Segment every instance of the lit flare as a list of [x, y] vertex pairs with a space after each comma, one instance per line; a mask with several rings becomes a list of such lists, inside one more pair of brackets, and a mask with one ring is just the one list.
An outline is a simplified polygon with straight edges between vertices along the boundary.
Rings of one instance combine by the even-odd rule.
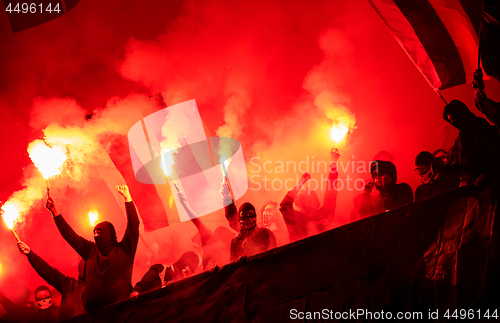
[[97, 222], [98, 218], [98, 213], [95, 211], [89, 211], [88, 215], [91, 226], [94, 227], [96, 222]]
[[339, 126], [333, 126], [331, 131], [330, 134], [331, 137], [333, 141], [337, 144], [344, 139], [344, 138], [349, 130], [350, 129], [346, 126], [342, 124], [337, 125]]

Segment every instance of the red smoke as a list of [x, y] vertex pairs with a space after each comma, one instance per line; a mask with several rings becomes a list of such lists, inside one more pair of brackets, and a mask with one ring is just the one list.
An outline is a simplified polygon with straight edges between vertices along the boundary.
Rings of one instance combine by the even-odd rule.
[[[331, 114], [340, 111], [354, 114], [357, 127], [340, 147], [342, 161], [369, 161], [382, 149], [392, 154], [399, 173], [398, 180], [407, 182], [415, 189], [420, 182], [413, 171], [413, 159], [421, 151], [450, 147], [456, 134], [452, 128], [446, 137], [446, 124], [442, 118], [443, 103], [393, 38], [367, 1], [236, 1], [169, 1], [130, 1], [81, 2], [69, 13], [41, 26], [12, 34], [5, 12], [0, 15], [0, 104], [2, 111], [0, 136], [2, 180], [0, 200], [5, 201], [25, 184], [43, 187], [44, 181], [33, 183], [39, 175], [29, 159], [26, 149], [29, 142], [43, 137], [42, 129], [65, 135], [83, 132], [91, 144], [99, 142], [106, 131], [125, 136], [131, 124], [158, 108], [148, 101], [148, 96], [161, 93], [167, 106], [195, 98], [201, 115], [212, 135], [231, 135], [242, 143], [249, 174], [263, 176], [250, 161], [256, 156], [260, 165], [267, 161], [271, 179], [296, 179], [296, 172], [277, 172], [278, 162], [329, 161], [329, 152], [333, 144], [326, 130], [331, 129]], [[91, 240], [88, 210], [95, 209], [114, 223], [120, 237], [126, 225], [119, 206], [96, 173], [75, 162], [82, 178], [62, 177], [53, 181], [53, 195], [61, 210], [77, 232]], [[52, 265], [75, 277], [78, 257], [60, 237], [42, 200], [37, 199], [26, 216], [26, 222], [18, 232], [21, 238]], [[0, 245], [0, 287], [6, 280], [17, 280], [33, 290], [43, 282], [16, 248], [14, 237], [2, 223]], [[169, 261], [176, 260], [185, 250], [193, 249], [190, 239], [197, 232], [191, 223], [182, 223], [145, 235], [150, 244], [157, 242]], [[343, 190], [339, 194], [336, 225], [348, 222], [353, 198], [359, 192]], [[250, 190], [237, 204], [247, 201], [255, 203], [257, 210], [268, 198], [280, 202], [287, 190], [265, 192]], [[478, 115], [473, 106], [473, 90], [469, 84], [443, 91], [445, 99], [461, 99]], [[146, 247], [140, 242], [134, 275], [135, 283], [145, 271]], [[219, 225], [226, 225], [222, 212], [200, 218], [213, 230]], [[498, 84], [488, 80], [485, 91], [498, 102]], [[364, 178], [368, 176], [348, 168], [339, 177]], [[312, 175], [319, 180], [322, 172], [314, 171]], [[89, 122], [85, 120], [85, 115], [95, 113]]]

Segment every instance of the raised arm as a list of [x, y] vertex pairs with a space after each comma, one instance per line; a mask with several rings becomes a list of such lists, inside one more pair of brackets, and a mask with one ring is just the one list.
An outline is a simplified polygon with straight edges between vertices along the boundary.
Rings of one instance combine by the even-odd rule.
[[331, 160], [325, 193], [324, 198], [324, 203], [322, 209], [322, 213], [324, 213], [326, 217], [327, 222], [327, 226], [329, 226], [333, 220], [335, 214], [336, 208], [336, 203], [338, 192], [338, 170], [337, 163], [340, 156], [340, 151], [336, 148], [332, 148], [331, 153]]
[[191, 221], [196, 227], [198, 230], [201, 239], [202, 245], [205, 245], [207, 242], [212, 236], [212, 234], [210, 230], [203, 224], [194, 211], [190, 206], [185, 195], [181, 192], [178, 193], [178, 198], [181, 203], [189, 216]]
[[85, 239], [74, 232], [74, 231], [64, 219], [57, 208], [54, 201], [51, 197], [48, 197], [46, 203], [46, 208], [51, 212], [56, 224], [56, 225], [62, 236], [79, 255], [86, 261], [88, 258], [90, 252], [95, 244], [92, 242]]
[[75, 279], [65, 275], [55, 268], [51, 266], [46, 262], [42, 258], [32, 251], [28, 245], [23, 242], [18, 242], [17, 245], [21, 253], [27, 256], [30, 263], [35, 270], [46, 282], [52, 286], [61, 293], [67, 290], [67, 286], [70, 286]]
[[227, 184], [226, 183], [222, 183], [220, 193], [223, 199], [224, 206], [225, 212], [225, 216], [228, 221], [231, 228], [237, 232], [240, 232], [240, 227], [239, 220], [237, 212], [237, 209], [230, 195], [229, 189]]
[[130, 296], [130, 298], [136, 298], [140, 294], [148, 291], [154, 288], [161, 287], [162, 285], [161, 279], [159, 275], [164, 269], [164, 266], [160, 264], [154, 264], [146, 273], [138, 283], [134, 286], [133, 291]]
[[305, 226], [301, 222], [305, 220], [298, 215], [293, 208], [294, 201], [299, 191], [305, 183], [309, 180], [311, 176], [307, 172], [302, 175], [302, 177], [297, 186], [287, 193], [284, 198], [280, 204], [280, 211], [282, 215], [289, 234], [289, 239], [291, 243], [306, 236], [307, 232]]
[[126, 210], [127, 218], [127, 226], [122, 240], [120, 243], [129, 251], [130, 255], [134, 256], [136, 252], [139, 238], [139, 223], [140, 223], [135, 205], [133, 201], [127, 185], [118, 185], [117, 188], [118, 193], [124, 198]]

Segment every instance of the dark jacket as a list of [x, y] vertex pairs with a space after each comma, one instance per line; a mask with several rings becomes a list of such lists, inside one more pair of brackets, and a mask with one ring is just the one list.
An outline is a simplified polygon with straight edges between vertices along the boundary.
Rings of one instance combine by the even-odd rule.
[[162, 287], [161, 277], [160, 279], [159, 274], [164, 270], [164, 266], [160, 264], [156, 264], [150, 267], [150, 268], [138, 283], [134, 286], [133, 291], [136, 292], [143, 293], [148, 291], [154, 288]]
[[49, 309], [39, 310], [30, 318], [29, 323], [55, 323], [61, 321], [59, 320], [60, 312], [60, 307], [58, 306], [53, 305], [48, 308]]
[[451, 150], [451, 165], [449, 172], [457, 177], [461, 177], [462, 181], [466, 184], [473, 184], [478, 178], [482, 176], [483, 183], [498, 181], [500, 173], [499, 167], [500, 163], [500, 136], [497, 128], [491, 125], [484, 119], [477, 117], [461, 102], [457, 100], [452, 100], [445, 108], [443, 115], [444, 119], [449, 122], [446, 116], [451, 113], [458, 115], [460, 119], [460, 125], [452, 124], [460, 131]]
[[410, 184], [404, 183], [391, 183], [386, 185], [380, 189], [380, 195], [375, 196], [365, 192], [359, 195], [354, 198], [354, 208], [351, 213], [351, 219], [352, 221], [361, 219], [387, 211], [409, 203], [413, 202], [413, 192]]
[[334, 187], [338, 178], [338, 171], [336, 165], [331, 165], [329, 171], [327, 185], [325, 192], [323, 206], [318, 209], [314, 214], [308, 214], [295, 210], [293, 206], [298, 193], [295, 189], [288, 192], [280, 204], [280, 211], [288, 230], [290, 243], [291, 242], [307, 237], [308, 235], [315, 234], [330, 228], [335, 214], [336, 206], [336, 202], [338, 191], [336, 187]]
[[63, 274], [58, 270], [47, 263], [32, 250], [27, 257], [32, 266], [43, 279], [61, 293], [60, 322], [70, 318], [86, 313], [81, 300], [81, 296], [85, 287], [85, 282], [77, 280]]
[[60, 214], [54, 218], [57, 226], [62, 236], [86, 262], [86, 286], [82, 296], [82, 302], [85, 309], [89, 312], [93, 314], [97, 313], [100, 308], [104, 306], [129, 297], [132, 290], [131, 281], [133, 264], [139, 237], [139, 220], [134, 202], [125, 202], [127, 217], [127, 227], [123, 239], [113, 247], [107, 256], [103, 255], [99, 250], [94, 242], [89, 241], [76, 234]]
[[442, 173], [439, 173], [436, 178], [432, 180], [428, 183], [423, 183], [416, 188], [415, 193], [415, 201], [419, 200], [436, 195], [443, 192], [456, 188], [460, 186], [460, 180], [457, 178], [448, 176]]
[[232, 262], [236, 260], [242, 256], [251, 256], [268, 250], [276, 247], [276, 239], [273, 233], [268, 229], [259, 227], [255, 227], [244, 234], [241, 233], [231, 241], [230, 252], [231, 256], [230, 261]]

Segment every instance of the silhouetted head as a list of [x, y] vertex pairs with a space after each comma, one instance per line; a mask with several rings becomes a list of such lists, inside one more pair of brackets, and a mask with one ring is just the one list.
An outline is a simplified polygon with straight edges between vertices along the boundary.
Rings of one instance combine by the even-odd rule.
[[384, 150], [382, 150], [375, 155], [372, 160], [376, 160], [385, 161], [393, 162], [393, 156], [388, 152]]
[[392, 162], [388, 161], [377, 160], [371, 163], [370, 172], [374, 183], [377, 188], [380, 188], [388, 184], [397, 182], [397, 171], [395, 166]]
[[98, 224], [94, 227], [94, 237], [96, 245], [100, 252], [106, 255], [110, 252], [112, 248], [118, 244], [117, 242], [116, 233], [114, 226], [108, 221], [105, 221]]
[[450, 155], [446, 150], [442, 149], [436, 149], [438, 150], [434, 151], [433, 156], [442, 160], [445, 165], [451, 163], [451, 159]]
[[241, 230], [250, 230], [256, 227], [256, 214], [255, 207], [250, 203], [246, 202], [241, 205], [238, 211]]
[[453, 100], [445, 106], [443, 113], [443, 118], [452, 125], [459, 130], [466, 130], [471, 123], [472, 120], [475, 119], [475, 116], [468, 108], [464, 103], [458, 100]]
[[275, 218], [277, 214], [277, 203], [273, 201], [268, 201], [262, 206], [261, 211], [262, 224], [265, 226], [268, 226], [272, 224], [276, 220]]
[[43, 310], [47, 309], [53, 305], [52, 296], [50, 289], [46, 286], [43, 285], [38, 287], [35, 291], [35, 295], [36, 305], [38, 309]]

